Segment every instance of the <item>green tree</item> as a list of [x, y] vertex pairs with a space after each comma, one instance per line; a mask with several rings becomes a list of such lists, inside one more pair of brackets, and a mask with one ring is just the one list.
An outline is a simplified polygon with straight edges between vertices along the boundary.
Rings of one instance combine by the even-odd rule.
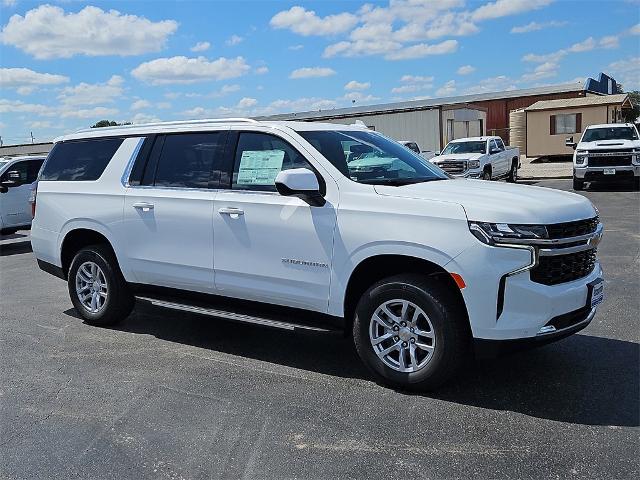
[[636, 90], [628, 93], [630, 100], [632, 104], [632, 108], [623, 110], [623, 117], [625, 122], [634, 123], [640, 115], [640, 91]]
[[99, 121], [95, 124], [90, 127], [93, 128], [98, 128], [114, 126], [129, 125], [132, 123], [128, 122], [118, 123], [114, 121], [104, 120], [100, 120], [102, 121]]

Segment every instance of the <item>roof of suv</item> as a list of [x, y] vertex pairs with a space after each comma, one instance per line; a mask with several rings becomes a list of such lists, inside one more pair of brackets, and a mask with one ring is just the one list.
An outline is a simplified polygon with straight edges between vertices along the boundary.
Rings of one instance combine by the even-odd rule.
[[76, 139], [112, 136], [128, 136], [143, 135], [153, 133], [199, 131], [221, 129], [229, 127], [240, 128], [249, 126], [264, 126], [279, 129], [287, 128], [299, 131], [328, 130], [368, 130], [365, 125], [354, 124], [350, 125], [331, 123], [323, 123], [295, 121], [258, 121], [247, 118], [224, 118], [220, 119], [211, 119], [152, 123], [135, 125], [84, 129], [73, 133], [56, 138], [54, 142]]

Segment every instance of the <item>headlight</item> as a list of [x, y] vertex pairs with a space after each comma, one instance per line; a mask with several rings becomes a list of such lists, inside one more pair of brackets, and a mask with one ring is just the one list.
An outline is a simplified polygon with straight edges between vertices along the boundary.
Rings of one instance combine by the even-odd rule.
[[640, 164], [640, 148], [634, 148], [632, 151], [633, 155], [632, 156], [632, 163], [637, 164], [635, 165]]
[[582, 151], [578, 150], [576, 153], [576, 164], [581, 165], [586, 163], [587, 161], [588, 155], [588, 151]]
[[526, 239], [530, 240], [543, 239], [548, 238], [548, 233], [545, 225], [523, 225], [499, 223], [473, 222], [469, 222], [469, 228], [472, 234], [482, 242], [491, 245], [495, 243], [509, 243], [518, 244], [520, 240]]
[[480, 167], [480, 161], [478, 160], [469, 160], [468, 163], [468, 168], [471, 169], [475, 169]]

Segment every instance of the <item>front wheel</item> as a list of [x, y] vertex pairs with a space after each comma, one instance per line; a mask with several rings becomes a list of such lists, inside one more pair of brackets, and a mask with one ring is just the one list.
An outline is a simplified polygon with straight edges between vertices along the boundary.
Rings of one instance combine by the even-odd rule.
[[83, 248], [76, 254], [71, 264], [68, 275], [68, 288], [71, 300], [76, 310], [87, 323], [98, 326], [105, 326], [114, 325], [128, 316], [134, 306], [134, 299], [121, 273], [115, 257], [109, 248], [102, 245], [94, 245]]
[[580, 179], [579, 179], [574, 176], [573, 179], [573, 189], [577, 191], [580, 191], [584, 189], [584, 181]]
[[470, 352], [469, 343], [470, 336], [467, 318], [459, 299], [437, 279], [419, 275], [399, 275], [379, 281], [365, 292], [357, 306], [353, 329], [354, 342], [359, 355], [367, 367], [383, 382], [392, 386], [412, 390], [428, 390], [436, 388], [454, 375]]
[[491, 179], [491, 173], [489, 170], [485, 170], [482, 174], [482, 177], [480, 177], [484, 180], [490, 181]]

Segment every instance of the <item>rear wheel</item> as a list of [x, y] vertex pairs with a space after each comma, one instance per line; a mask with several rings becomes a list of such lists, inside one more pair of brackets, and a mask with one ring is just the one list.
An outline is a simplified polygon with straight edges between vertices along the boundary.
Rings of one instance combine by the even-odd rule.
[[436, 388], [454, 375], [470, 351], [468, 321], [458, 299], [436, 279], [418, 275], [398, 275], [383, 280], [370, 287], [363, 295], [357, 307], [353, 328], [354, 341], [359, 355], [367, 367], [383, 382], [395, 387], [414, 390], [427, 390]]
[[580, 191], [584, 189], [584, 184], [585, 182], [583, 180], [579, 179], [574, 176], [573, 179], [573, 189], [577, 191]]
[[71, 264], [68, 275], [68, 288], [71, 300], [76, 310], [87, 323], [98, 326], [114, 325], [128, 316], [134, 306], [134, 299], [121, 273], [114, 255], [109, 248], [102, 245], [94, 245], [83, 248], [76, 254]]

